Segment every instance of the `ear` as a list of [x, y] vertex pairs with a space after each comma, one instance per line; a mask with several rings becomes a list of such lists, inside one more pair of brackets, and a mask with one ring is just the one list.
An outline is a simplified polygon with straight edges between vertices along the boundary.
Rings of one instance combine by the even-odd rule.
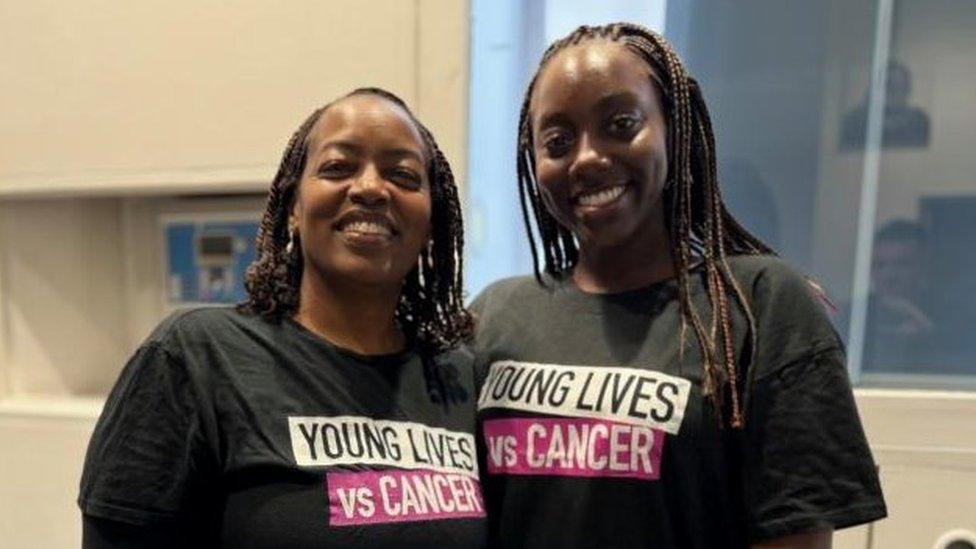
[[296, 230], [299, 224], [303, 211], [303, 205], [299, 191], [296, 189], [292, 202], [291, 211], [288, 217], [287, 226], [289, 230]]
[[433, 181], [431, 181], [428, 186], [429, 214], [425, 239], [425, 242], [432, 243], [434, 232], [434, 222], [436, 214], [435, 210], [436, 206], [434, 200], [433, 185]]

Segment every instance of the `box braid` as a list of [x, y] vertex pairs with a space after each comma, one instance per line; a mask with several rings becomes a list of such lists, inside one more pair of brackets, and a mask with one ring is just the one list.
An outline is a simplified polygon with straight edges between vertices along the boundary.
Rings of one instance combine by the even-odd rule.
[[[458, 192], [450, 166], [429, 130], [419, 122], [400, 97], [380, 88], [360, 88], [340, 98], [368, 94], [388, 100], [407, 113], [421, 135], [427, 154], [427, 173], [430, 186], [432, 208], [430, 241], [419, 257], [417, 266], [406, 276], [394, 317], [411, 344], [419, 349], [424, 365], [428, 389], [435, 401], [444, 404], [466, 400], [467, 395], [457, 378], [457, 370], [441, 367], [434, 360], [435, 355], [453, 347], [471, 335], [473, 324], [471, 316], [463, 304], [463, 229]], [[299, 302], [299, 289], [304, 264], [298, 241], [301, 235], [295, 235], [291, 253], [287, 252], [289, 233], [288, 221], [307, 160], [309, 134], [321, 115], [337, 101], [333, 101], [313, 112], [292, 136], [287, 145], [269, 192], [266, 209], [256, 238], [257, 258], [248, 268], [245, 280], [248, 299], [238, 307], [243, 311], [259, 315], [273, 323], [296, 313]]]
[[[545, 273], [559, 279], [571, 273], [578, 260], [578, 244], [572, 232], [559, 224], [545, 208], [535, 177], [535, 163], [530, 103], [539, 73], [554, 56], [565, 48], [598, 39], [621, 43], [651, 67], [653, 83], [662, 93], [668, 128], [667, 152], [669, 169], [663, 195], [666, 223], [678, 278], [680, 307], [682, 314], [680, 344], [683, 357], [688, 324], [692, 327], [702, 352], [704, 373], [703, 392], [711, 398], [721, 423], [726, 394], [731, 398], [731, 426], [736, 429], [744, 427], [741, 381], [734, 355], [729, 295], [736, 301], [747, 320], [749, 333], [750, 364], [755, 361], [757, 332], [754, 315], [726, 259], [731, 254], [774, 254], [773, 250], [735, 220], [722, 201], [717, 179], [715, 145], [710, 119], [699, 85], [687, 72], [671, 45], [660, 35], [641, 26], [628, 23], [616, 23], [597, 27], [583, 26], [549, 46], [526, 92], [520, 113], [517, 152], [517, 167], [521, 205], [538, 281], [543, 284], [536, 234], [540, 242]], [[691, 268], [700, 261], [703, 265], [711, 316], [707, 329], [691, 298]], [[752, 374], [747, 384], [752, 386]]]

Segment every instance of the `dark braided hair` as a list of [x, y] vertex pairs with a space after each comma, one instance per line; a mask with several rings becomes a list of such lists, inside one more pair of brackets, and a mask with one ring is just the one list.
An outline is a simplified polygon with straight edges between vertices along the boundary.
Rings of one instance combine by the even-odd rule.
[[[650, 66], [654, 86], [661, 89], [668, 128], [668, 173], [663, 196], [665, 219], [678, 278], [681, 313], [681, 352], [685, 350], [687, 325], [692, 326], [702, 352], [704, 367], [703, 392], [712, 399], [720, 421], [726, 393], [731, 397], [731, 425], [738, 429], [744, 425], [739, 378], [735, 362], [729, 296], [736, 301], [748, 322], [751, 362], [755, 360], [757, 331], [754, 315], [727, 261], [727, 256], [735, 254], [774, 254], [773, 250], [734, 219], [722, 201], [717, 179], [715, 145], [710, 119], [699, 85], [687, 72], [671, 45], [660, 35], [641, 26], [629, 23], [616, 23], [597, 27], [583, 26], [553, 43], [546, 51], [526, 92], [520, 115], [517, 151], [517, 167], [523, 218], [529, 236], [537, 281], [543, 284], [536, 233], [540, 242], [545, 273], [557, 279], [570, 275], [579, 258], [578, 243], [572, 232], [558, 223], [544, 206], [535, 176], [535, 160], [530, 104], [538, 76], [549, 61], [562, 50], [589, 40], [601, 39], [620, 43]], [[691, 268], [700, 261], [703, 266], [712, 317], [707, 327], [691, 298]]]
[[314, 111], [301, 125], [288, 142], [268, 195], [267, 205], [256, 240], [257, 257], [247, 270], [245, 281], [248, 299], [238, 307], [243, 311], [260, 316], [271, 322], [279, 322], [295, 313], [299, 304], [299, 290], [304, 264], [298, 243], [299, 235], [295, 234], [291, 254], [287, 250], [290, 237], [288, 223], [290, 214], [308, 157], [309, 134], [321, 115], [339, 100], [358, 95], [374, 95], [391, 102], [407, 114], [421, 135], [427, 154], [427, 169], [432, 205], [430, 242], [420, 255], [417, 266], [406, 276], [394, 317], [409, 342], [419, 350], [425, 366], [429, 390], [437, 401], [445, 404], [467, 397], [451, 369], [437, 367], [434, 355], [453, 347], [470, 336], [473, 326], [472, 317], [463, 305], [463, 229], [458, 192], [450, 166], [429, 130], [417, 120], [404, 101], [390, 92], [377, 88], [360, 88]]

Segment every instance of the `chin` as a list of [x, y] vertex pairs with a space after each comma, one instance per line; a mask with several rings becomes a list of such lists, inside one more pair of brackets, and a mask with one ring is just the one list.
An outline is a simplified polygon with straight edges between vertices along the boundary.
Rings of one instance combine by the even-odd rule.
[[318, 270], [326, 279], [340, 280], [348, 284], [363, 286], [388, 287], [401, 285], [403, 280], [407, 273], [402, 271], [391, 258], [384, 256], [361, 256], [349, 254], [349, 256], [338, 258], [326, 265], [322, 265]]
[[598, 227], [586, 227], [576, 233], [580, 242], [580, 247], [598, 247], [602, 248], [607, 247], [611, 248], [625, 245], [635, 238], [634, 232], [631, 228], [621, 226], [615, 223], [603, 224]]

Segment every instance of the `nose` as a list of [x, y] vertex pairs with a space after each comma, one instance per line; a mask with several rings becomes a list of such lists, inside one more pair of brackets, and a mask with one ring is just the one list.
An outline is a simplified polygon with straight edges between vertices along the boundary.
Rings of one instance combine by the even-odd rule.
[[570, 179], [575, 182], [598, 181], [607, 174], [610, 164], [609, 160], [600, 147], [599, 141], [588, 132], [584, 132], [580, 136], [574, 157], [568, 171]]
[[374, 207], [386, 204], [390, 198], [387, 184], [375, 166], [367, 165], [353, 182], [348, 190], [348, 194], [351, 201], [361, 206]]

